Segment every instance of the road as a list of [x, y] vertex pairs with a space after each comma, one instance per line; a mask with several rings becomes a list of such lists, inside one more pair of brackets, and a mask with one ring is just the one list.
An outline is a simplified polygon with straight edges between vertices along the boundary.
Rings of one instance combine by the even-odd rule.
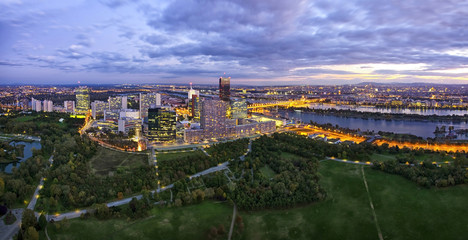
[[[374, 165], [370, 162], [366, 162], [354, 161], [344, 159], [340, 159], [331, 157], [326, 157], [326, 160], [331, 160], [333, 161], [345, 163], [349, 164], [364, 165]], [[325, 160], [321, 160], [324, 161], [325, 161]]]
[[15, 216], [17, 220], [11, 225], [6, 225], [5, 226], [4, 221], [0, 220], [0, 240], [8, 240], [13, 239], [13, 236], [19, 231], [21, 224], [21, 222], [22, 214], [24, 210], [22, 209], [13, 209], [12, 212]]
[[27, 209], [34, 210], [36, 204], [39, 197], [39, 191], [43, 188], [44, 178], [43, 176], [40, 180], [39, 184], [36, 189], [34, 193], [32, 198], [27, 207]]
[[[17, 234], [18, 231], [21, 225], [22, 214], [23, 214], [24, 209], [20, 208], [18, 209], [13, 209], [11, 210], [17, 219], [15, 223], [11, 225], [5, 225], [3, 221], [0, 221], [0, 233], [2, 233], [0, 237], [0, 240], [12, 239], [15, 234]], [[27, 207], [27, 209], [34, 210], [36, 204], [39, 197], [39, 192], [43, 187], [44, 181], [44, 177], [41, 177], [40, 181]], [[49, 167], [53, 162], [53, 155], [51, 155], [49, 159]], [[38, 212], [35, 216], [39, 216]]]

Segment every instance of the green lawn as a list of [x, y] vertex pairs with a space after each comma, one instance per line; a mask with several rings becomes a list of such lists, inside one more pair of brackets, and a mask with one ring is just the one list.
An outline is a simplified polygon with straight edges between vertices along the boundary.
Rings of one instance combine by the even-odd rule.
[[133, 168], [141, 166], [148, 165], [148, 155], [138, 154], [126, 153], [108, 149], [107, 148], [99, 147], [96, 153], [90, 161], [92, 167], [96, 174], [102, 175], [106, 175], [110, 172], [116, 171], [119, 167], [128, 168]]
[[285, 152], [281, 152], [281, 155], [279, 155], [283, 158], [288, 159], [299, 159], [303, 157], [294, 154]]
[[267, 165], [263, 166], [263, 167], [259, 169], [262, 174], [266, 177], [268, 178], [272, 178], [277, 174]]
[[34, 119], [38, 117], [36, 116], [20, 116], [22, 117], [18, 117], [14, 119], [14, 121], [19, 122], [26, 122], [34, 120]]
[[381, 154], [373, 153], [371, 156], [371, 158], [372, 160], [381, 161], [395, 160], [396, 159], [395, 155], [387, 154]]
[[105, 221], [101, 221], [93, 219], [87, 220], [74, 219], [69, 221], [70, 225], [68, 228], [61, 227], [58, 231], [49, 225], [48, 232], [51, 239], [94, 239], [98, 240], [105, 239], [207, 239], [207, 233], [211, 226], [216, 226], [223, 225], [227, 233], [220, 239], [227, 239], [227, 235], [232, 217], [232, 207], [226, 204], [208, 201], [201, 203], [201, 204], [178, 208], [156, 208], [152, 210], [152, 216], [142, 220], [132, 221], [128, 221], [124, 219], [114, 219]]
[[204, 154], [201, 150], [197, 150], [195, 151], [179, 152], [173, 153], [175, 152], [157, 152], [157, 156], [156, 156], [158, 161], [164, 161], [176, 159], [181, 158], [186, 156], [199, 154], [204, 155]]
[[[326, 201], [284, 210], [240, 211], [245, 227], [241, 233], [235, 233], [232, 239], [378, 239], [377, 232], [361, 173], [361, 166], [330, 161], [323, 161], [320, 166], [321, 182], [328, 194]], [[380, 227], [385, 239], [466, 239], [468, 209], [465, 205], [468, 201], [468, 184], [442, 189], [433, 188], [429, 189], [422, 188], [402, 177], [381, 172], [366, 166], [364, 170]], [[70, 229], [49, 230], [52, 239], [205, 239], [207, 230], [214, 225], [223, 224], [228, 232], [233, 207], [226, 203], [222, 204], [208, 201], [201, 204], [172, 209], [154, 209], [150, 218], [133, 222], [122, 219], [104, 221], [90, 220], [71, 220]], [[225, 239], [228, 237], [224, 236], [217, 239]]]

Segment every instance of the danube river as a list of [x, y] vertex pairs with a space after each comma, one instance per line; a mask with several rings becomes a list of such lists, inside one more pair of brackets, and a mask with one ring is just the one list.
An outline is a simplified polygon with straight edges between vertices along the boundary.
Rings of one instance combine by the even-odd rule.
[[25, 145], [24, 150], [24, 156], [19, 161], [11, 163], [6, 163], [0, 164], [0, 171], [2, 171], [8, 173], [12, 173], [12, 168], [15, 167], [19, 167], [21, 162], [22, 162], [31, 157], [32, 157], [32, 149], [41, 149], [41, 145], [39, 141], [28, 142], [18, 141], [20, 142], [13, 141], [9, 144], [12, 145]]
[[[288, 110], [284, 111], [280, 110], [278, 113], [282, 116], [291, 119], [300, 120], [305, 123], [312, 121], [322, 124], [330, 123], [330, 124], [351, 129], [356, 129], [372, 131], [376, 132], [381, 131], [406, 134], [410, 134], [425, 138], [431, 137], [431, 138], [435, 137], [434, 133], [436, 126], [441, 127], [442, 125], [449, 126], [454, 126], [454, 129], [464, 129], [468, 128], [468, 124], [465, 122], [443, 122], [421, 121], [395, 120], [362, 119], [360, 118], [344, 117], [328, 115], [323, 115], [314, 113], [290, 111]], [[459, 134], [456, 139], [461, 140], [468, 140], [468, 136], [466, 134], [460, 135]]]
[[351, 110], [363, 112], [373, 112], [384, 113], [407, 114], [430, 115], [440, 115], [438, 116], [455, 115], [462, 116], [468, 113], [468, 111], [464, 110], [457, 110], [435, 109], [418, 109], [396, 108], [379, 108], [372, 106], [367, 106], [345, 105], [340, 105], [323, 103], [312, 103], [309, 108], [316, 109], [328, 109], [347, 110]]

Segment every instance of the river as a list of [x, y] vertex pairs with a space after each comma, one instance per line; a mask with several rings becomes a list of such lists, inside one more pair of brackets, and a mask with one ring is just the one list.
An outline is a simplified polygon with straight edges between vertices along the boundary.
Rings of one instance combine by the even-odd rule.
[[343, 105], [330, 104], [324, 103], [313, 103], [308, 107], [315, 109], [328, 109], [347, 110], [351, 110], [365, 112], [393, 113], [406, 114], [430, 115], [440, 115], [438, 116], [455, 115], [462, 116], [468, 113], [468, 111], [464, 110], [458, 110], [436, 109], [419, 109], [397, 108], [380, 108], [372, 106]]
[[11, 163], [0, 163], [0, 171], [3, 172], [8, 173], [12, 173], [13, 166], [14, 167], [19, 167], [21, 162], [22, 162], [29, 158], [33, 156], [32, 150], [33, 148], [37, 149], [41, 149], [41, 145], [39, 141], [28, 142], [18, 141], [13, 141], [9, 144], [12, 145], [25, 145], [24, 150], [24, 156], [19, 161]]
[[[431, 137], [431, 138], [435, 137], [434, 132], [436, 127], [441, 127], [442, 125], [449, 126], [454, 126], [454, 129], [464, 129], [468, 128], [468, 124], [465, 122], [443, 122], [421, 121], [395, 120], [388, 120], [368, 119], [344, 117], [328, 115], [322, 115], [314, 113], [304, 112], [300, 112], [284, 110], [285, 111], [280, 110], [278, 113], [284, 117], [300, 120], [305, 123], [312, 121], [322, 124], [330, 123], [330, 124], [351, 129], [356, 129], [372, 131], [376, 132], [381, 131], [415, 135], [421, 137], [426, 138]], [[459, 140], [468, 140], [468, 134], [459, 134], [456, 139]]]

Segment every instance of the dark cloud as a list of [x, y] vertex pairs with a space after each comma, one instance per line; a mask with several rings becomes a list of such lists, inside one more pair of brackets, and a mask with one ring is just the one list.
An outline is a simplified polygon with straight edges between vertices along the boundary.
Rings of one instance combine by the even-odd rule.
[[438, 65], [447, 60], [457, 66], [466, 64], [466, 59], [456, 58], [429, 50], [441, 51], [455, 47], [468, 46], [467, 30], [461, 28], [468, 25], [466, 1], [459, 2], [451, 1], [443, 4], [439, 1], [426, 1], [422, 5], [420, 1], [402, 1], [395, 2], [370, 0], [358, 1], [314, 1], [309, 3], [302, 1], [191, 1], [172, 1], [164, 11], [154, 14], [148, 13], [148, 25], [157, 30], [163, 30], [173, 35], [186, 35], [195, 41], [178, 45], [160, 46], [166, 42], [164, 36], [144, 36], [143, 40], [159, 47], [139, 49], [142, 54], [151, 58], [162, 58], [166, 56], [175, 56], [180, 59], [196, 56], [208, 56], [210, 61], [219, 62], [235, 60], [241, 65], [263, 67], [269, 70], [285, 71], [294, 67], [333, 64], [382, 63], [425, 63]]
[[0, 66], [24, 66], [21, 64], [12, 62], [4, 61], [0, 60]]
[[137, 2], [139, 1], [135, 0], [103, 0], [99, 0], [99, 2], [108, 7], [113, 8], [117, 8], [130, 3]]

